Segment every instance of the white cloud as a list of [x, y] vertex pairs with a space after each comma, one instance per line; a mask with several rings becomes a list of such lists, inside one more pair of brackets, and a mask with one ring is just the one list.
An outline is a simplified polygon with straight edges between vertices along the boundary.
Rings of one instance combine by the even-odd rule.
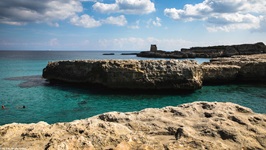
[[208, 31], [218, 31], [220, 30], [225, 31], [229, 31], [239, 29], [260, 29], [262, 26], [262, 22], [266, 15], [266, 0], [205, 0], [201, 3], [193, 5], [189, 4], [185, 5], [183, 9], [167, 8], [164, 10], [164, 14], [170, 18], [174, 20], [178, 20], [191, 21], [198, 20], [205, 21]]
[[48, 22], [47, 24], [53, 27], [59, 27], [60, 25], [58, 23]]
[[76, 15], [70, 19], [70, 23], [74, 25], [86, 28], [91, 28], [98, 27], [104, 24], [110, 24], [120, 26], [125, 26], [127, 23], [127, 21], [124, 15], [119, 15], [121, 16], [115, 17], [111, 16], [105, 19], [100, 20], [96, 20], [92, 17], [86, 14], [85, 14], [81, 16], [80, 17]]
[[78, 1], [85, 2], [96, 2], [100, 0], [80, 0]]
[[216, 31], [220, 30], [229, 32], [229, 31], [237, 29], [259, 29], [260, 27], [260, 23], [262, 18], [260, 16], [256, 17], [252, 15], [249, 14], [245, 15], [237, 13], [235, 14], [221, 14], [218, 16], [213, 16], [207, 19], [210, 24], [207, 28], [210, 31]]
[[140, 20], [137, 20], [134, 25], [128, 26], [128, 28], [133, 29], [139, 29], [140, 28], [139, 23], [140, 25]]
[[153, 25], [158, 27], [162, 26], [161, 21], [162, 20], [158, 17], [155, 18], [157, 19], [152, 22]]
[[59, 42], [57, 38], [54, 38], [49, 41], [50, 46], [55, 46], [59, 45]]
[[125, 26], [127, 23], [127, 21], [124, 15], [119, 15], [121, 16], [115, 17], [111, 16], [102, 21], [103, 23], [107, 24], [111, 24], [119, 26]]
[[121, 15], [117, 17], [110, 16], [110, 17], [104, 19], [100, 19], [96, 20], [91, 16], [87, 14], [79, 15], [77, 14], [83, 12], [83, 7], [81, 3], [84, 2], [95, 2], [100, 0], [52, 0], [40, 1], [30, 0], [19, 2], [16, 0], [10, 0], [5, 2], [0, 2], [0, 23], [4, 24], [15, 25], [25, 25], [29, 23], [45, 23], [51, 26], [56, 27], [60, 27], [58, 21], [63, 20], [69, 20], [70, 23], [76, 26], [87, 28], [92, 28], [101, 26], [103, 24], [111, 24], [119, 26], [123, 26], [127, 24], [127, 21], [124, 15]]
[[119, 50], [149, 50], [150, 46], [150, 44], [157, 44], [158, 49], [167, 50], [180, 50], [180, 48], [185, 47], [192, 47], [195, 42], [188, 41], [181, 39], [166, 39], [168, 38], [160, 39], [152, 37], [145, 38], [131, 37], [127, 37], [129, 38], [125, 38], [105, 39], [101, 39], [96, 42], [99, 46], [97, 49]]
[[51, 0], [41, 1], [31, 0], [23, 1], [13, 0], [9, 0], [4, 2], [0, 2], [0, 23], [14, 25], [24, 25], [28, 23], [49, 23], [47, 24], [58, 26], [56, 22], [60, 20], [64, 20], [71, 17], [77, 13], [84, 11], [82, 5], [80, 1], [66, 0], [56, 0], [58, 1]]
[[99, 12], [104, 13], [117, 13], [134, 14], [148, 14], [155, 11], [155, 7], [154, 3], [149, 0], [116, 0], [115, 3], [110, 4], [98, 2], [93, 5], [93, 9]]
[[150, 28], [154, 26], [157, 27], [161, 27], [162, 26], [161, 21], [162, 20], [158, 17], [154, 18], [156, 19], [149, 19], [146, 23], [146, 28]]
[[96, 21], [95, 19], [90, 16], [86, 14], [83, 15], [79, 17], [80, 16], [74, 16], [74, 17], [70, 19], [70, 22], [74, 25], [83, 27], [87, 28], [91, 28], [101, 26], [101, 22], [100, 21]]

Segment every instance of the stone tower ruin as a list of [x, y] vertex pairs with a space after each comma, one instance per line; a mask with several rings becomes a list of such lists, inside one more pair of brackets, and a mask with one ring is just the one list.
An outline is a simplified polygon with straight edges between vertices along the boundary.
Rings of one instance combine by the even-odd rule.
[[151, 53], [152, 52], [156, 52], [157, 50], [157, 46], [154, 44], [152, 44], [150, 48]]

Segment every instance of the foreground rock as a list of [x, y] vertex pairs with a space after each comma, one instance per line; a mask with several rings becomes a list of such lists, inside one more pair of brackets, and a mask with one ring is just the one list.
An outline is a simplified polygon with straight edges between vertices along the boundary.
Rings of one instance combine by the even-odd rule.
[[180, 89], [193, 90], [198, 89], [202, 86], [201, 74], [201, 70], [198, 64], [194, 61], [162, 60], [80, 60], [78, 61], [65, 61], [53, 62], [49, 63], [43, 71], [43, 77], [51, 81], [56, 80], [73, 83], [92, 84], [97, 84], [102, 85], [109, 88], [122, 89]]
[[[266, 115], [254, 113], [248, 108], [231, 103], [207, 102], [196, 102], [185, 104], [175, 107], [170, 106], [159, 109], [145, 109], [141, 111], [128, 113], [112, 112], [103, 114], [86, 119], [74, 121], [69, 123], [58, 123], [50, 125], [44, 122], [40, 122], [36, 124], [18, 124], [16, 123], [0, 126], [0, 148], [9, 148], [11, 147], [31, 149], [92, 149], [114, 149], [118, 150], [133, 149], [156, 149], [160, 150], [165, 149], [173, 150], [178, 149], [226, 149], [237, 150], [241, 149], [260, 150], [266, 149]], [[176, 129], [183, 131], [178, 140], [175, 139]]]
[[169, 52], [160, 50], [152, 51], [143, 51], [136, 55], [139, 57], [158, 58], [208, 58], [225, 57], [229, 57], [235, 55], [242, 55], [261, 54], [266, 53], [266, 47], [264, 43], [260, 42], [259, 43], [251, 44], [231, 45], [218, 46], [200, 47], [193, 47], [188, 49], [182, 48], [181, 51], [175, 51]]

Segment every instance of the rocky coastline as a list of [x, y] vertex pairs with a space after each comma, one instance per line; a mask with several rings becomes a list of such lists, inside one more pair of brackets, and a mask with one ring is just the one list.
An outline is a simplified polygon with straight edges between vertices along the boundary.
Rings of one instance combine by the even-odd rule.
[[208, 63], [198, 64], [192, 60], [182, 60], [184, 61], [176, 60], [86, 60], [64, 61], [50, 62], [43, 71], [43, 77], [47, 79], [51, 82], [56, 81], [61, 81], [69, 83], [74, 83], [86, 85], [100, 85], [112, 89], [150, 90], [196, 90], [201, 88], [205, 84], [235, 83], [236, 82], [244, 83], [249, 82], [262, 82], [266, 83], [266, 54], [258, 54], [256, 55], [239, 55], [223, 58], [214, 58]]
[[170, 106], [159, 109], [148, 108], [137, 112], [129, 112], [125, 113], [119, 112], [111, 112], [102, 114], [86, 119], [80, 120], [76, 120], [72, 122], [49, 124], [43, 122], [27, 124], [15, 123], [0, 126], [0, 149], [17, 148], [30, 150], [37, 149], [51, 150], [55, 149], [64, 150], [76, 149], [99, 150], [97, 149], [130, 150], [138, 149], [147, 150], [160, 150], [165, 149], [169, 150], [182, 149], [226, 149], [237, 150], [241, 149], [260, 150], [266, 149], [266, 115], [254, 113], [251, 109], [235, 104], [227, 102], [196, 102], [175, 106]]
[[183, 48], [179, 51], [169, 51], [171, 52], [161, 50], [153, 49], [149, 51], [143, 51], [137, 54], [138, 57], [159, 58], [207, 58], [226, 57], [230, 57], [234, 55], [242, 55], [261, 54], [266, 53], [266, 47], [264, 43], [260, 42], [253, 44], [229, 45], [219, 46], [199, 47], [193, 47], [188, 49], [184, 48]]
[[[0, 127], [0, 149], [8, 149], [12, 148], [25, 149], [43, 149], [47, 150], [60, 149], [87, 149], [91, 150], [106, 149], [122, 150], [141, 149], [146, 150], [154, 149], [159, 150], [164, 149], [168, 150], [183, 149], [230, 149], [234, 150], [243, 149], [261, 150], [266, 149], [266, 114], [262, 114], [254, 113], [251, 109], [235, 104], [228, 102], [195, 102], [176, 106], [169, 106], [159, 109], [149, 108], [136, 112], [110, 112], [102, 114], [89, 118], [71, 122], [50, 124], [43, 122], [27, 124], [17, 123], [7, 124]], [[58, 81], [77, 84], [92, 85], [100, 85], [111, 89], [168, 90], [195, 90], [199, 89], [206, 84], [219, 84], [240, 82], [241, 83], [253, 82], [266, 83], [266, 54], [256, 54], [254, 55], [235, 55], [230, 57], [214, 58], [208, 63], [198, 64], [194, 61], [188, 60], [88, 60], [63, 61], [49, 62], [43, 71], [43, 77], [51, 82]]]

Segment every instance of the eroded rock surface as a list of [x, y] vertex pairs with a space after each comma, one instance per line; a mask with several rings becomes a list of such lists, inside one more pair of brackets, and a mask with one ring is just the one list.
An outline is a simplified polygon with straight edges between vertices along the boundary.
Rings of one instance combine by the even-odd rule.
[[234, 56], [226, 58], [217, 58], [211, 59], [211, 63], [204, 63], [201, 65], [203, 70], [203, 82], [206, 83], [228, 82], [234, 81], [245, 82], [262, 82], [266, 83], [266, 54], [259, 54], [255, 55], [242, 55]]
[[109, 88], [120, 89], [136, 89], [140, 90], [147, 89], [156, 89], [160, 90], [167, 89], [178, 90], [182, 89], [189, 90], [195, 90], [201, 88], [202, 84], [214, 84], [240, 82], [244, 83], [249, 82], [266, 82], [266, 54], [259, 54], [255, 55], [239, 55], [226, 58], [217, 58], [211, 59], [211, 62], [199, 65], [194, 61], [186, 60], [182, 61], [176, 60], [86, 60], [66, 61], [50, 62], [43, 71], [43, 77], [51, 81], [56, 80], [73, 83], [92, 84], [98, 84]]
[[202, 78], [201, 70], [198, 64], [194, 61], [186, 60], [187, 61], [169, 60], [79, 60], [75, 61], [63, 61], [53, 62], [49, 63], [43, 71], [43, 77], [50, 80], [57, 80], [74, 83], [83, 83], [98, 84], [103, 85], [110, 88], [143, 89], [184, 89], [193, 90], [201, 88], [202, 83], [201, 76]]
[[[87, 119], [74, 121], [67, 123], [58, 123], [50, 125], [44, 122], [40, 122], [35, 124], [20, 124], [16, 123], [0, 126], [0, 147], [3, 148], [15, 147], [31, 149], [44, 149], [48, 150], [53, 149], [114, 149], [119, 150], [132, 149], [154, 149], [158, 150], [167, 149], [171, 150], [180, 149], [232, 149], [230, 150], [248, 149], [261, 150], [266, 149], [266, 115], [254, 113], [251, 109], [232, 103], [206, 102], [193, 102], [195, 103], [184, 104], [176, 107], [170, 106], [159, 109], [147, 109], [137, 112], [122, 113], [120, 112], [112, 112], [99, 115]], [[183, 133], [177, 141], [175, 138], [175, 134], [178, 128], [182, 128]]]

